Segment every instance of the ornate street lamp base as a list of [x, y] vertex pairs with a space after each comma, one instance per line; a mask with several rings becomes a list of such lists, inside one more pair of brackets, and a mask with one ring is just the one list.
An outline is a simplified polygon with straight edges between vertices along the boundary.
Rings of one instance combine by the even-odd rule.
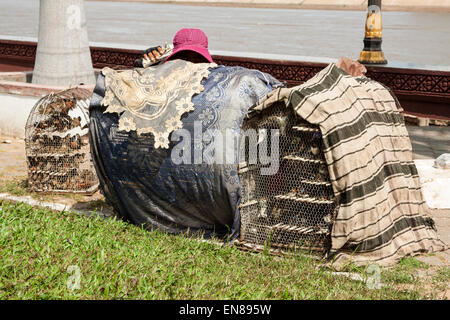
[[385, 58], [381, 48], [382, 40], [382, 28], [381, 5], [381, 0], [368, 0], [368, 8], [365, 28], [364, 47], [361, 53], [358, 62], [365, 64], [387, 64], [387, 60]]
[[363, 64], [387, 64], [387, 60], [385, 59], [383, 51], [367, 51], [363, 50], [360, 54], [360, 58], [357, 61]]

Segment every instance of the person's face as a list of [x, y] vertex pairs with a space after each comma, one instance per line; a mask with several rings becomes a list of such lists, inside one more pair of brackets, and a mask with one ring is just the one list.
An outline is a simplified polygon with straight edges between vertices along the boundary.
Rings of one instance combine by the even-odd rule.
[[189, 61], [193, 63], [209, 63], [209, 61], [201, 55], [199, 53], [192, 51], [188, 50], [184, 50], [179, 52], [173, 56], [172, 56], [170, 60], [180, 59], [182, 60]]

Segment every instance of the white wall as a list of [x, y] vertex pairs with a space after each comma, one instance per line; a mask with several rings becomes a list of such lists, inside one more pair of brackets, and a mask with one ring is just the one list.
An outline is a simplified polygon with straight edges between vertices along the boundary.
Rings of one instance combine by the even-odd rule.
[[16, 137], [20, 138], [24, 138], [25, 130], [25, 125], [29, 114], [31, 110], [34, 105], [40, 98], [38, 97], [34, 97], [17, 95], [4, 93], [0, 93], [0, 135], [4, 135]]

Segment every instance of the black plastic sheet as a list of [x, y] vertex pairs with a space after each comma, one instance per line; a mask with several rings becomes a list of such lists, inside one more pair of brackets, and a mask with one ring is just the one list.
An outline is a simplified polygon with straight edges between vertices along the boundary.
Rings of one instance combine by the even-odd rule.
[[[154, 138], [149, 134], [138, 136], [136, 132], [118, 131], [118, 114], [103, 113], [105, 107], [100, 105], [105, 93], [105, 77], [100, 73], [90, 104], [90, 138], [92, 157], [99, 178], [101, 189], [106, 199], [114, 208], [119, 217], [149, 229], [158, 229], [170, 233], [199, 232], [205, 237], [217, 236], [222, 237], [228, 235], [231, 240], [239, 235], [240, 219], [238, 207], [240, 186], [237, 171], [237, 156], [234, 163], [215, 163], [204, 158], [201, 164], [190, 163], [175, 164], [170, 154], [179, 141], [170, 142], [169, 149], [153, 148]], [[202, 81], [205, 90], [192, 98], [196, 109], [182, 117], [183, 129], [190, 133], [191, 139], [189, 143], [192, 159], [196, 148], [206, 149], [211, 142], [204, 138], [210, 130], [217, 130], [225, 134], [226, 130], [240, 131], [243, 119], [248, 110], [275, 87], [282, 84], [268, 74], [239, 67], [230, 67], [220, 66], [213, 69], [208, 77]], [[196, 123], [201, 123], [202, 140], [198, 141], [195, 130]]]

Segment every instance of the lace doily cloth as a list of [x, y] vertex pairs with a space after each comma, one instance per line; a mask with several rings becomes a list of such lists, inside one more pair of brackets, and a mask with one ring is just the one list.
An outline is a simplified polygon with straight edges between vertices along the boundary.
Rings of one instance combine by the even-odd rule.
[[210, 74], [209, 68], [218, 66], [213, 63], [206, 63], [196, 64], [182, 60], [174, 60], [155, 67], [139, 68], [131, 70], [117, 71], [107, 67], [102, 70], [105, 80], [106, 90], [102, 105], [107, 107], [104, 113], [119, 113], [119, 130], [130, 132], [136, 130], [138, 135], [145, 133], [152, 133], [155, 139], [154, 148], [169, 148], [169, 134], [175, 130], [182, 128], [181, 116], [190, 111], [194, 110], [194, 105], [191, 100], [193, 95], [200, 93], [204, 89], [200, 82]]

